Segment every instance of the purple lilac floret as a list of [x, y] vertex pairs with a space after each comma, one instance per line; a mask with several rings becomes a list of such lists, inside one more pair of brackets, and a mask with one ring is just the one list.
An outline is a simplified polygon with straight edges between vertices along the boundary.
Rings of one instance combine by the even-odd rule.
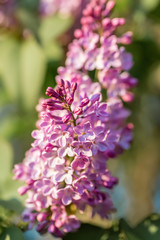
[[[21, 187], [18, 191], [22, 195], [27, 193], [28, 197], [26, 201], [26, 210], [23, 215], [24, 220], [29, 221], [29, 227], [32, 228], [34, 224], [37, 224], [37, 231], [42, 232], [49, 232], [55, 236], [60, 237], [68, 232], [73, 231], [79, 228], [80, 222], [76, 216], [76, 211], [84, 212], [87, 206], [90, 206], [92, 215], [98, 214], [102, 218], [108, 218], [109, 214], [115, 210], [108, 192], [117, 184], [117, 178], [113, 177], [107, 167], [108, 158], [114, 158], [130, 147], [133, 125], [125, 122], [131, 112], [123, 107], [123, 101], [129, 102], [133, 100], [133, 95], [130, 89], [136, 85], [137, 80], [131, 77], [127, 71], [132, 67], [132, 58], [130, 54], [126, 52], [124, 47], [119, 47], [119, 44], [130, 44], [131, 40], [131, 33], [126, 33], [121, 37], [117, 37], [114, 32], [117, 27], [123, 25], [125, 21], [121, 18], [110, 19], [109, 15], [114, 6], [114, 1], [100, 0], [92, 0], [83, 12], [82, 22], [82, 28], [74, 32], [76, 38], [70, 46], [67, 55], [66, 66], [58, 68], [59, 76], [56, 77], [57, 85], [54, 89], [50, 87], [46, 90], [47, 99], [41, 99], [37, 109], [39, 112], [39, 120], [37, 123], [38, 130], [33, 131], [32, 135], [35, 140], [32, 144], [31, 149], [27, 152], [23, 163], [16, 165], [14, 169], [15, 178], [25, 182], [25, 186]], [[95, 75], [94, 79], [91, 79], [90, 75], [91, 70]]]

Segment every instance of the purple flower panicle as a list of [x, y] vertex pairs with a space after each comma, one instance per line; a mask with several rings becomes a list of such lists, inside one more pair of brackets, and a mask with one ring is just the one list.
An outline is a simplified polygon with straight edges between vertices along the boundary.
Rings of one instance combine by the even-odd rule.
[[[25, 182], [25, 185], [18, 190], [21, 195], [25, 194], [29, 195], [26, 201], [27, 210], [24, 213], [24, 219], [30, 222], [29, 228], [37, 223], [37, 231], [42, 232], [49, 232], [55, 236], [60, 237], [66, 233], [71, 231], [75, 231], [80, 226], [80, 222], [76, 216], [77, 211], [83, 212], [87, 206], [90, 206], [93, 215], [97, 214], [104, 218], [108, 218], [109, 214], [115, 210], [108, 192], [118, 182], [117, 178], [112, 176], [107, 167], [108, 158], [114, 158], [125, 150], [129, 148], [132, 138], [132, 132], [133, 126], [131, 123], [127, 124], [126, 119], [130, 115], [130, 111], [124, 108], [123, 101], [129, 102], [133, 100], [133, 95], [130, 89], [136, 85], [137, 80], [131, 77], [127, 71], [130, 69], [133, 63], [131, 54], [127, 53], [124, 48], [118, 44], [130, 44], [131, 40], [131, 33], [128, 32], [121, 37], [116, 37], [115, 32], [116, 28], [124, 24], [125, 20], [122, 18], [110, 18], [110, 14], [114, 6], [114, 1], [100, 0], [91, 0], [84, 10], [81, 21], [82, 27], [75, 31], [75, 40], [70, 44], [65, 66], [58, 69], [59, 75], [56, 77], [57, 85], [54, 89], [50, 87], [46, 90], [47, 99], [41, 99], [37, 109], [39, 112], [39, 119], [37, 123], [38, 130], [33, 131], [32, 135], [35, 140], [32, 144], [31, 149], [27, 152], [23, 163], [14, 166], [15, 178]], [[91, 79], [90, 75], [94, 75], [94, 79]]]

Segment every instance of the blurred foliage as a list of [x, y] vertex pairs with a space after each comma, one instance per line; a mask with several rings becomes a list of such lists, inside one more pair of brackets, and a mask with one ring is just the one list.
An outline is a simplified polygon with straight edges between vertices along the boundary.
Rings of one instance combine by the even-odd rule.
[[87, 224], [82, 224], [81, 228], [76, 232], [67, 234], [63, 239], [64, 240], [79, 240], [83, 239], [92, 240], [92, 239], [97, 240], [156, 240], [160, 239], [160, 216], [156, 214], [152, 214], [152, 215], [148, 217], [140, 223], [135, 227], [130, 227], [124, 219], [122, 219], [119, 221], [114, 222], [111, 227], [107, 229], [108, 230], [102, 228]]
[[[0, 179], [0, 239], [10, 240], [29, 239], [42, 239], [34, 231], [29, 231], [24, 233], [16, 226], [20, 221], [19, 217], [24, 208], [24, 198], [18, 196], [17, 189], [21, 184], [12, 180], [13, 176], [12, 170], [14, 163], [22, 161], [25, 151], [29, 148], [31, 141], [31, 132], [34, 128], [37, 117], [35, 107], [38, 102], [39, 97], [43, 97], [46, 87], [55, 85], [55, 77], [57, 73], [57, 67], [63, 65], [65, 52], [73, 34], [72, 30], [68, 31], [73, 24], [77, 24], [72, 17], [65, 18], [58, 14], [43, 18], [39, 17], [38, 10], [39, 0], [16, 0], [17, 6], [14, 13], [18, 22], [18, 26], [10, 29], [0, 28], [0, 123], [0, 166], [1, 170]], [[126, 106], [132, 110], [132, 115], [129, 120], [134, 123], [135, 127], [134, 136], [134, 141], [130, 150], [124, 153], [122, 157], [117, 161], [111, 161], [110, 166], [116, 176], [119, 176], [120, 183], [113, 194], [113, 199], [118, 210], [117, 216], [127, 216], [131, 223], [136, 223], [156, 209], [160, 213], [160, 209], [155, 207], [155, 203], [159, 202], [160, 182], [159, 184], [160, 172], [160, 151], [159, 147], [160, 137], [160, 47], [160, 0], [118, 0], [113, 17], [126, 17], [126, 26], [119, 28], [118, 34], [128, 31], [133, 31], [133, 43], [129, 46], [127, 46], [127, 50], [133, 54], [134, 64], [131, 74], [139, 79], [138, 87], [135, 90], [135, 102]], [[130, 227], [123, 219], [109, 230], [84, 224], [78, 232], [67, 235], [64, 240], [94, 239], [101, 240], [113, 239], [130, 240], [160, 240], [159, 234], [160, 224], [159, 216], [154, 214], [146, 219], [135, 227]], [[44, 239], [51, 239], [47, 235]]]

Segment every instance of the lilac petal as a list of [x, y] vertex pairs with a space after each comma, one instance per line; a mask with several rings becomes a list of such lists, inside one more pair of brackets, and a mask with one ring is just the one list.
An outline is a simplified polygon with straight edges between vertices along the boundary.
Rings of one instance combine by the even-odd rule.
[[80, 126], [76, 126], [74, 129], [75, 133], [80, 134], [82, 131], [82, 127]]
[[32, 137], [36, 139], [43, 139], [44, 135], [44, 133], [42, 131], [38, 130], [34, 130], [32, 133]]
[[61, 173], [57, 173], [55, 177], [55, 180], [58, 182], [63, 182], [65, 179], [65, 172], [59, 172]]
[[65, 205], [69, 205], [72, 201], [72, 200], [71, 196], [65, 195], [62, 197], [62, 203]]
[[107, 147], [105, 143], [103, 142], [99, 142], [98, 144], [97, 142], [98, 149], [103, 152], [107, 149]]
[[85, 186], [88, 191], [92, 191], [94, 188], [94, 184], [91, 182], [87, 181], [87, 183], [85, 183]]
[[88, 122], [84, 124], [84, 132], [86, 132], [91, 128], [91, 124]]
[[104, 138], [105, 137], [104, 132], [102, 133], [100, 133], [97, 137], [96, 139], [98, 139], [98, 141], [102, 141]]
[[67, 153], [69, 157], [73, 157], [74, 155], [74, 153], [72, 149], [71, 148], [67, 148]]
[[47, 186], [43, 188], [43, 192], [44, 196], [46, 196], [52, 193], [52, 188], [49, 186]]
[[56, 188], [52, 188], [52, 196], [55, 200], [56, 199], [58, 198], [57, 193], [57, 192]]
[[79, 141], [73, 141], [72, 144], [73, 147], [79, 147]]
[[93, 145], [92, 146], [91, 150], [92, 148], [92, 152], [93, 156], [97, 154], [98, 150], [98, 146], [95, 144]]
[[72, 182], [72, 176], [70, 174], [66, 174], [65, 179], [66, 184], [71, 184]]
[[92, 156], [92, 152], [91, 149], [87, 151], [83, 151], [87, 157], [91, 157]]
[[63, 135], [61, 139], [60, 137], [59, 144], [60, 142], [60, 146], [65, 147], [66, 145], [66, 137], [64, 136]]
[[98, 102], [100, 98], [100, 94], [95, 94], [91, 97], [90, 102], [91, 100], [92, 104], [96, 102], [97, 100]]
[[66, 154], [66, 148], [64, 147], [62, 148], [60, 148], [58, 152], [58, 156], [61, 158], [65, 156]]
[[106, 103], [102, 103], [101, 105], [100, 103], [99, 110], [101, 111], [105, 111], [107, 107], [107, 104]]
[[105, 130], [103, 127], [99, 126], [95, 128], [94, 127], [94, 131], [95, 135], [99, 135], [100, 133], [104, 133], [104, 129]]
[[55, 163], [55, 165], [63, 165], [65, 163], [65, 159], [64, 158], [60, 158], [58, 157], [54, 159]]
[[[82, 195], [85, 189], [84, 186], [80, 185], [78, 186], [77, 187], [76, 191], [81, 195]], [[77, 183], [77, 185], [78, 185], [78, 184]]]
[[59, 135], [55, 133], [56, 134], [52, 134], [51, 136], [51, 140], [56, 140], [59, 136]]

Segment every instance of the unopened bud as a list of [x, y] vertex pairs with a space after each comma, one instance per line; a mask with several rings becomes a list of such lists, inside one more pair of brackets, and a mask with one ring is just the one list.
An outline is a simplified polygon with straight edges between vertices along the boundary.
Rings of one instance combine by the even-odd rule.
[[77, 115], [81, 115], [83, 113], [83, 109], [80, 107], [76, 107], [74, 111], [75, 114]]
[[71, 85], [69, 81], [65, 81], [65, 89], [67, 89], [71, 87]]
[[45, 146], [44, 150], [47, 152], [51, 152], [53, 148], [53, 145], [50, 143], [49, 143]]
[[59, 98], [59, 94], [55, 91], [54, 90], [52, 87], [48, 87], [46, 91], [46, 95], [50, 97], [52, 97]]
[[93, 9], [89, 4], [85, 7], [87, 8], [83, 10], [83, 15], [86, 16], [92, 15], [93, 11]]
[[112, 26], [111, 21], [109, 18], [104, 18], [106, 19], [103, 19], [102, 23], [104, 30], [106, 30], [110, 28]]
[[42, 222], [42, 221], [46, 220], [46, 219], [48, 215], [47, 213], [42, 212], [37, 215], [37, 220], [38, 222]]
[[51, 223], [48, 228], [48, 232], [51, 233], [55, 232], [55, 225], [52, 223]]
[[96, 6], [94, 9], [94, 17], [99, 18], [101, 16], [101, 12], [102, 10], [100, 6]]
[[63, 79], [59, 79], [57, 82], [60, 87], [63, 87], [64, 85], [64, 80]]
[[126, 44], [126, 45], [131, 43], [132, 41], [132, 32], [128, 32], [126, 33], [121, 37], [118, 39], [118, 43], [125, 44]]
[[71, 84], [71, 89], [73, 93], [76, 91], [77, 87], [77, 82], [76, 84], [75, 82]]
[[113, 20], [112, 18], [112, 23], [114, 27], [117, 27], [125, 24], [125, 19], [123, 18], [114, 18]]
[[71, 114], [71, 113], [68, 114], [63, 116], [62, 119], [63, 123], [67, 123], [70, 119], [72, 115]]
[[93, 23], [94, 21], [93, 17], [89, 16], [87, 17], [82, 17], [81, 22], [82, 25], [87, 25]]
[[72, 104], [74, 99], [73, 96], [70, 95], [66, 97], [66, 100], [69, 105], [71, 105]]
[[21, 195], [23, 195], [31, 188], [27, 186], [23, 186], [19, 188], [18, 189], [18, 193]]
[[79, 29], [76, 29], [74, 32], [74, 36], [78, 39], [82, 37], [83, 36], [83, 32]]
[[106, 5], [106, 10], [104, 11], [104, 15], [107, 16], [111, 11], [114, 7], [115, 6], [115, 2], [112, 0], [110, 0]]
[[134, 98], [134, 94], [131, 92], [130, 92], [126, 93], [126, 94], [122, 96], [122, 100], [126, 102], [132, 102]]
[[64, 96], [64, 92], [62, 90], [58, 85], [56, 88], [56, 92], [57, 94], [58, 92], [59, 96], [63, 97]]
[[90, 100], [88, 98], [84, 98], [81, 102], [80, 107], [82, 107], [86, 106], [89, 102]]
[[43, 232], [43, 230], [47, 227], [48, 223], [48, 221], [46, 220], [43, 222], [38, 224], [36, 228], [37, 231], [39, 232]]

